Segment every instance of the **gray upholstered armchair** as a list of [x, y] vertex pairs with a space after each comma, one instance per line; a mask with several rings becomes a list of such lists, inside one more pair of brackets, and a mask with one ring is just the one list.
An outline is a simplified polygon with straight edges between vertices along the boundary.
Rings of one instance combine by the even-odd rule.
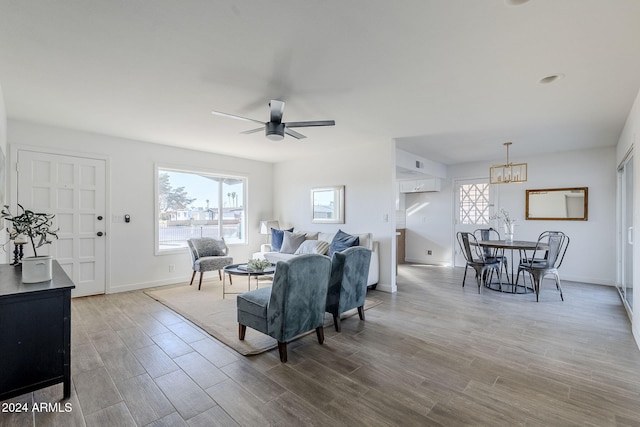
[[331, 268], [331, 260], [326, 256], [317, 254], [299, 255], [287, 261], [278, 261], [272, 286], [240, 294], [237, 298], [237, 315], [239, 326], [239, 339], [244, 340], [247, 326], [275, 338], [278, 342], [279, 353], [281, 362], [287, 363], [287, 342], [305, 332], [315, 329], [320, 345], [324, 340], [324, 332], [323, 325], [328, 284]]
[[341, 326], [340, 315], [346, 311], [357, 308], [360, 319], [365, 321], [364, 312], [364, 306], [367, 289], [367, 281], [372, 251], [363, 247], [356, 246], [334, 254], [332, 258], [332, 269], [326, 301], [326, 311], [333, 315], [335, 330], [341, 332]]
[[218, 271], [220, 280], [222, 280], [221, 270], [226, 266], [233, 264], [233, 258], [228, 255], [228, 248], [225, 243], [224, 238], [211, 238], [205, 237], [203, 238], [192, 238], [187, 241], [192, 261], [193, 272], [190, 284], [192, 286], [196, 272], [200, 272], [198, 290], [201, 289], [203, 274], [206, 271]]

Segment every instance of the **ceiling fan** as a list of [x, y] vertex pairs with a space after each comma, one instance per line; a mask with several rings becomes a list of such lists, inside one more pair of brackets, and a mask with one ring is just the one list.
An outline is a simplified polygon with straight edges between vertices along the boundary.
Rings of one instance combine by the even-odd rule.
[[336, 125], [334, 120], [313, 121], [291, 122], [284, 123], [282, 120], [285, 102], [277, 100], [271, 100], [269, 104], [270, 110], [270, 121], [266, 122], [262, 122], [258, 120], [253, 119], [216, 111], [212, 111], [212, 114], [235, 119], [258, 123], [264, 126], [257, 128], [242, 132], [242, 134], [250, 134], [264, 130], [267, 137], [272, 140], [282, 140], [286, 134], [300, 140], [307, 137], [306, 136], [290, 128], [299, 127], [330, 126]]

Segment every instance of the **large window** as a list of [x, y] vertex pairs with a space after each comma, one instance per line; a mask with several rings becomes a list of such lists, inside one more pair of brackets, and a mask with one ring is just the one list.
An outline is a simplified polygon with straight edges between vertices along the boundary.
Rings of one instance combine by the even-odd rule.
[[245, 206], [246, 178], [242, 177], [223, 176], [209, 173], [161, 168], [157, 168], [157, 251], [166, 251], [186, 247], [186, 241], [190, 238], [223, 236], [228, 244], [245, 243], [246, 215]]

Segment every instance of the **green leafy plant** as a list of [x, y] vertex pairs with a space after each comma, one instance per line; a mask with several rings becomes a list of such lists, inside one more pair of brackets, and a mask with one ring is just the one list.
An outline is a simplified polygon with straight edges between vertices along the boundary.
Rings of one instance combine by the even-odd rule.
[[249, 259], [247, 263], [247, 267], [249, 270], [260, 271], [264, 270], [264, 269], [269, 267], [272, 265], [269, 261], [262, 259], [263, 260], [257, 259]]
[[60, 229], [54, 229], [52, 220], [56, 216], [53, 214], [39, 213], [24, 209], [22, 205], [18, 204], [21, 213], [14, 215], [10, 212], [8, 204], [0, 211], [0, 217], [12, 223], [12, 227], [8, 229], [10, 240], [15, 240], [20, 234], [30, 239], [34, 255], [38, 257], [36, 249], [44, 245], [53, 243], [50, 238], [58, 238], [57, 233]]

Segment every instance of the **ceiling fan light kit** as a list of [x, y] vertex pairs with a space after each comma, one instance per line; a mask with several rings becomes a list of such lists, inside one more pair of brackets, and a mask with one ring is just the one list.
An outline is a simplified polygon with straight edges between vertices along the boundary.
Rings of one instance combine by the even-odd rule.
[[283, 123], [279, 123], [267, 122], [265, 125], [265, 133], [267, 138], [274, 141], [279, 141], [284, 138], [285, 126]]
[[528, 167], [527, 163], [511, 163], [509, 160], [509, 147], [513, 142], [506, 142], [502, 145], [505, 145], [507, 152], [506, 164], [494, 165], [490, 167], [490, 184], [522, 183], [527, 181], [528, 177]]
[[241, 132], [243, 134], [249, 134], [264, 130], [267, 138], [274, 141], [279, 141], [283, 139], [286, 134], [297, 139], [304, 139], [306, 136], [290, 128], [299, 127], [331, 126], [335, 125], [335, 120], [312, 121], [292, 122], [286, 123], [282, 121], [285, 103], [278, 100], [271, 100], [269, 104], [270, 110], [270, 121], [266, 122], [262, 122], [258, 120], [212, 110], [212, 114], [235, 119], [244, 121], [248, 121], [262, 124], [262, 127]]

